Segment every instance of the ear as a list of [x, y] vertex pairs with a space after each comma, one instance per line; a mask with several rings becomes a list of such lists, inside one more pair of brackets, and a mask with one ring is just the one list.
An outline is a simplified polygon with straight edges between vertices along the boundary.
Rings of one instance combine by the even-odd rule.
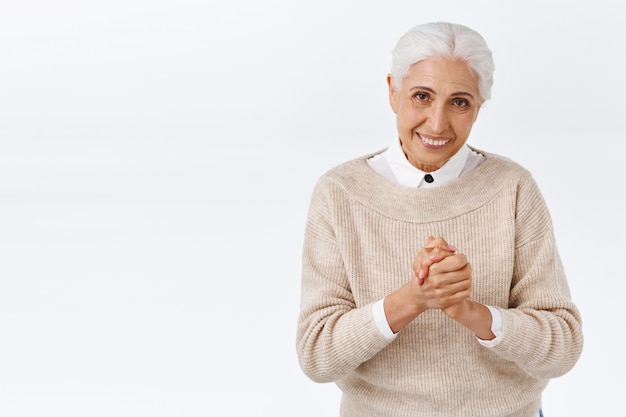
[[394, 113], [397, 113], [397, 108], [398, 94], [399, 94], [395, 87], [394, 88], [393, 78], [390, 73], [387, 76], [387, 81], [389, 93], [389, 102], [392, 109]]

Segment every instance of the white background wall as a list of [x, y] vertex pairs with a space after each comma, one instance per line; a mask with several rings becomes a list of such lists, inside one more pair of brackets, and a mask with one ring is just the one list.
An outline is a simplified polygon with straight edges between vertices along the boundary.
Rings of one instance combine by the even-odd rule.
[[307, 207], [314, 182], [324, 171], [343, 161], [385, 147], [396, 130], [387, 102], [385, 79], [394, 42], [413, 25], [437, 19], [463, 23], [478, 30], [493, 48], [497, 67], [492, 100], [484, 107], [468, 143], [513, 158], [534, 172], [552, 212], [558, 239], [574, 297], [583, 314], [587, 346], [575, 370], [551, 382], [543, 400], [547, 417], [611, 415], [622, 408], [626, 342], [624, 334], [624, 177], [625, 54], [626, 22], [618, 1], [355, 1], [239, 1], [143, 0], [45, 1], [0, 2], [0, 416], [39, 416], [337, 416], [338, 391], [333, 384], [317, 385], [302, 375], [295, 355], [295, 327], [299, 304], [300, 249]]

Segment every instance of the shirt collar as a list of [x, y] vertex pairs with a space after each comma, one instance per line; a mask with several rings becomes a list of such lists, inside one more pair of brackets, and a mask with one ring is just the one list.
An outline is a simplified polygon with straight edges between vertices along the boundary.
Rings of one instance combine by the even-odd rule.
[[[427, 173], [418, 169], [409, 162], [404, 153], [401, 147], [400, 140], [396, 138], [388, 149], [387, 154], [389, 167], [400, 184], [409, 187], [432, 187], [444, 184], [459, 177], [467, 160], [470, 150], [467, 145], [462, 146], [442, 167], [433, 172]], [[430, 174], [434, 180], [432, 183], [427, 183], [424, 179], [425, 174]]]

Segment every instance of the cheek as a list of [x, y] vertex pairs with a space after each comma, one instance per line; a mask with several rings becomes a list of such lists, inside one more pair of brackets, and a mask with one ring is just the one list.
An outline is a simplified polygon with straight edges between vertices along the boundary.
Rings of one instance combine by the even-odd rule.
[[472, 129], [475, 118], [473, 114], [457, 120], [454, 126], [456, 132], [459, 133], [469, 133]]
[[402, 125], [408, 128], [412, 128], [416, 126], [420, 123], [420, 119], [421, 119], [419, 111], [417, 111], [413, 108], [405, 108], [407, 107], [401, 109], [397, 114], [398, 122]]

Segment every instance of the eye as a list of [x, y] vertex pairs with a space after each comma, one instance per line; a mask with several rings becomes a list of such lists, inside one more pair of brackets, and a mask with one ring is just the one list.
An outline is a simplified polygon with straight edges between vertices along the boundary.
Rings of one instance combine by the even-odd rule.
[[417, 93], [415, 93], [413, 97], [420, 101], [427, 101], [431, 98], [430, 97], [427, 93], [419, 92]]
[[456, 99], [454, 100], [453, 100], [452, 104], [457, 107], [469, 107], [470, 103], [469, 104], [468, 100], [462, 99]]

